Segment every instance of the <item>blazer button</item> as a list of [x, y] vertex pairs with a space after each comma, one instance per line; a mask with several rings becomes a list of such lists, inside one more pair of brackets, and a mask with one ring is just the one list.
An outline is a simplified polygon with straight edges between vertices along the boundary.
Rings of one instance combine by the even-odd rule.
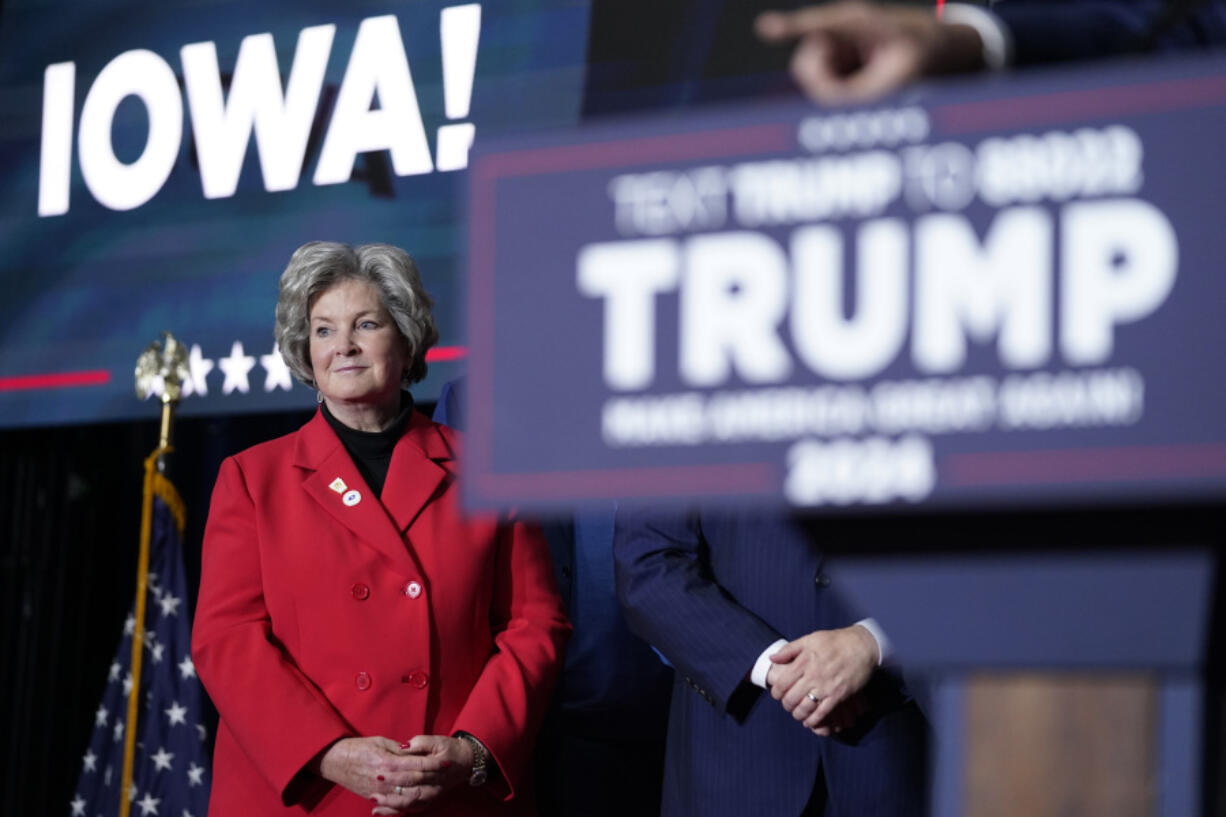
[[355, 677], [355, 685], [359, 691], [366, 691], [372, 686], [372, 680], [368, 673], [363, 671], [358, 673]]
[[412, 599], [416, 599], [422, 594], [423, 588], [419, 582], [412, 580], [403, 585], [402, 589], [402, 593], [406, 596]]
[[824, 588], [829, 586], [831, 582], [830, 578], [826, 573], [819, 572], [815, 578], [815, 584], [819, 587]]
[[422, 689], [426, 688], [429, 682], [429, 677], [427, 673], [422, 671], [414, 671], [402, 678], [403, 682], [416, 689]]
[[365, 583], [353, 583], [351, 590], [352, 596], [355, 600], [360, 601], [366, 600], [370, 594], [370, 589]]

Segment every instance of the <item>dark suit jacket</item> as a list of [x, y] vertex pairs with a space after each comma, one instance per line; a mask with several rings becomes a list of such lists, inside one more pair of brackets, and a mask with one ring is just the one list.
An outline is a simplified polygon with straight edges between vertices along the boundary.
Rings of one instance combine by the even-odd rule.
[[1226, 44], [1226, 2], [1219, 0], [1186, 3], [1182, 0], [1001, 0], [990, 9], [1004, 21], [1012, 36], [1015, 49], [1014, 62], [1020, 65], [1102, 57], [1154, 50], [1162, 52], [1193, 51]]
[[661, 518], [618, 511], [614, 545], [619, 595], [632, 629], [656, 646], [676, 667], [667, 752], [664, 815], [729, 815], [766, 814], [789, 817], [802, 814], [821, 768], [837, 813], [873, 817], [922, 814], [927, 802], [924, 785], [926, 728], [922, 716], [895, 680], [879, 670], [866, 691], [875, 710], [850, 736], [820, 739], [801, 726], [774, 700], [746, 679], [761, 652], [778, 638], [793, 639], [811, 631], [848, 626], [860, 618], [842, 604], [823, 569], [823, 556], [816, 546], [790, 521], [764, 514], [728, 513]]
[[[340, 787], [329, 787], [303, 770], [312, 758], [336, 739], [357, 734], [406, 740], [416, 735], [469, 731], [487, 744], [505, 780], [517, 788], [525, 772], [535, 732], [546, 707], [569, 628], [556, 591], [546, 546], [537, 528], [460, 514], [454, 468], [456, 433], [415, 413], [393, 452], [382, 497], [375, 497], [321, 413], [297, 432], [249, 449], [223, 462], [213, 494], [204, 541], [201, 585], [193, 635], [193, 660], [220, 714], [210, 812], [219, 815], [305, 814], [365, 816], [371, 803]], [[502, 805], [487, 793], [466, 788], [455, 793], [448, 815], [532, 813], [521, 797]]]

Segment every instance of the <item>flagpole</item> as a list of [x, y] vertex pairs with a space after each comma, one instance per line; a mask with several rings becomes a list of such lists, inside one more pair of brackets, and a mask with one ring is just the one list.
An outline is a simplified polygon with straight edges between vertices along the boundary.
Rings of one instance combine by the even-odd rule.
[[132, 783], [136, 736], [139, 714], [142, 660], [154, 489], [155, 482], [165, 467], [165, 455], [171, 452], [171, 434], [174, 409], [181, 395], [181, 385], [186, 375], [186, 353], [183, 347], [172, 335], [164, 332], [162, 342], [153, 342], [138, 359], [135, 372], [137, 395], [143, 399], [159, 390], [162, 407], [158, 447], [145, 459], [142, 513], [130, 666], [131, 683], [127, 705], [123, 770], [119, 792], [119, 817], [130, 817], [129, 791]]

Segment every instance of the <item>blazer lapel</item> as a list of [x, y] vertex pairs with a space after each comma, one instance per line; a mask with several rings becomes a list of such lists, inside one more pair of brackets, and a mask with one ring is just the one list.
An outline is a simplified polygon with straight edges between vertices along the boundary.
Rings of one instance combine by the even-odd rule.
[[[370, 487], [366, 484], [340, 440], [328, 425], [321, 413], [317, 413], [313, 420], [301, 429], [298, 436], [295, 464], [307, 470], [303, 483], [304, 490], [339, 524], [354, 534], [361, 543], [380, 552], [396, 570], [409, 574], [418, 574], [422, 569], [405, 544], [395, 523]], [[355, 503], [351, 494], [349, 504], [344, 500], [349, 491], [357, 491], [359, 495]], [[389, 472], [389, 485], [393, 475]]]
[[436, 426], [423, 415], [414, 412], [409, 426], [394, 450], [384, 489], [383, 503], [399, 531], [405, 532], [426, 506], [445, 486], [452, 478], [454, 453]]

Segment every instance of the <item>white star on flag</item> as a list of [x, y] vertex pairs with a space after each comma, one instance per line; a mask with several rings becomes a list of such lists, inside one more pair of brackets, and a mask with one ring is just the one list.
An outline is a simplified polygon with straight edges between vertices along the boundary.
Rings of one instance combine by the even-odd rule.
[[207, 731], [204, 725], [198, 723], [196, 725], [200, 742], [206, 741], [207, 736]]
[[177, 701], [173, 701], [171, 707], [164, 711], [169, 720], [168, 726], [172, 726], [178, 723], [186, 724], [185, 716], [187, 712], [187, 708], [180, 705]]
[[125, 635], [133, 635], [135, 628], [135, 619], [133, 615], [129, 614], [124, 623], [124, 631]]
[[96, 726], [102, 726], [106, 725], [106, 721], [110, 713], [104, 705], [100, 705], [100, 706], [96, 713], [95, 718]]
[[160, 770], [164, 769], [169, 771], [172, 767], [171, 762], [175, 754], [166, 752], [165, 747], [159, 747], [158, 751], [151, 758], [155, 765], [155, 769]]
[[161, 802], [160, 798], [154, 798], [147, 792], [144, 798], [137, 804], [140, 806], [142, 816], [149, 815], [158, 815], [157, 807]]
[[189, 785], [194, 786], [203, 784], [203, 776], [205, 769], [193, 762], [189, 767], [187, 774], [189, 781]]
[[70, 803], [73, 817], [83, 817], [85, 814], [85, 809], [86, 801], [79, 795]]
[[161, 615], [177, 615], [178, 607], [182, 600], [179, 598], [167, 593], [158, 602], [161, 608]]
[[131, 674], [130, 672], [125, 675], [123, 682], [123, 692], [125, 697], [129, 695], [131, 691], [133, 683]]
[[83, 767], [85, 771], [96, 771], [96, 766], [97, 756], [90, 749], [83, 757]]
[[235, 340], [232, 346], [230, 356], [218, 359], [218, 364], [225, 374], [222, 390], [222, 394], [229, 394], [236, 390], [244, 394], [249, 391], [248, 374], [255, 365], [255, 358], [245, 354], [242, 342]]
[[114, 726], [113, 732], [114, 736], [114, 741], [118, 742], [122, 738], [125, 725], [123, 721], [118, 721]]
[[181, 674], [181, 678], [185, 679], [196, 676], [193, 662], [190, 656], [186, 656], [178, 665]]
[[154, 663], [158, 663], [163, 659], [164, 647], [161, 643], [156, 643], [151, 646], [151, 655]]
[[289, 391], [293, 385], [291, 373], [275, 343], [271, 353], [260, 356], [260, 365], [264, 368], [266, 373], [263, 389], [267, 393], [279, 388]]
[[117, 662], [113, 662], [109, 670], [108, 679], [110, 681], [115, 681], [119, 679], [119, 675], [121, 671], [121, 665]]
[[189, 370], [189, 377], [183, 384], [183, 392], [185, 396], [195, 394], [203, 396], [208, 394], [207, 377], [214, 367], [214, 361], [203, 357], [199, 344], [194, 344], [190, 349], [188, 362]]

